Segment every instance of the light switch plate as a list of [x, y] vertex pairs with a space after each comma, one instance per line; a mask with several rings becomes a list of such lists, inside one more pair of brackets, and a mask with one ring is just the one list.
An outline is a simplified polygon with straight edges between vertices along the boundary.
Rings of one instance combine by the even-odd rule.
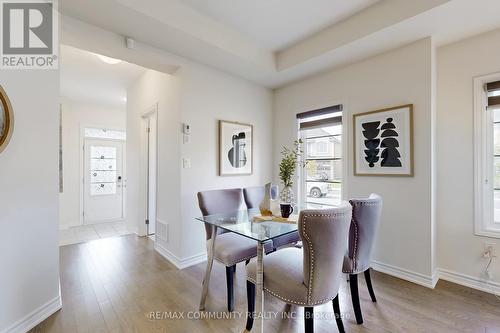
[[190, 158], [183, 158], [183, 168], [186, 169], [190, 169], [191, 167], [191, 162]]

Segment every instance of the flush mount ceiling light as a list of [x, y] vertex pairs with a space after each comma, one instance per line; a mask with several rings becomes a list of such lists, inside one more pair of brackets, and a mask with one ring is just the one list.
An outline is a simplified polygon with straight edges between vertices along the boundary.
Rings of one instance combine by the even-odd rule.
[[105, 63], [113, 65], [118, 64], [122, 62], [122, 60], [109, 57], [98, 54], [95, 54], [99, 59]]

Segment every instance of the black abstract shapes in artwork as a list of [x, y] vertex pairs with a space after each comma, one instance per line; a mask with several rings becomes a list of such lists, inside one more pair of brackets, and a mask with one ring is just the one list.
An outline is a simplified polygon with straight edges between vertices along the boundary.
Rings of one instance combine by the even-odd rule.
[[365, 159], [369, 164], [370, 167], [374, 167], [374, 163], [378, 162], [379, 158], [379, 156], [378, 155], [380, 150], [378, 149], [375, 149], [371, 150], [364, 150], [366, 156]]
[[380, 131], [379, 127], [380, 125], [380, 120], [375, 122], [362, 123], [363, 130], [364, 128], [363, 134], [366, 139], [364, 142], [367, 149], [364, 150], [365, 154], [365, 159], [368, 163], [369, 167], [374, 167], [376, 162], [378, 162], [379, 158], [379, 151], [380, 139], [376, 139]]
[[245, 166], [247, 162], [246, 151], [245, 153], [246, 140], [246, 136], [244, 132], [240, 132], [232, 137], [232, 143], [233, 147], [229, 150], [228, 154], [228, 158], [231, 165], [235, 168], [241, 168]]
[[402, 165], [401, 160], [400, 162], [401, 155], [398, 150], [399, 144], [398, 140], [395, 138], [399, 136], [397, 132], [395, 131], [396, 127], [393, 123], [393, 118], [387, 118], [387, 122], [382, 125], [382, 132], [381, 137], [384, 138], [381, 143], [381, 147], [383, 150], [381, 156], [382, 160], [381, 163], [381, 167], [401, 167]]

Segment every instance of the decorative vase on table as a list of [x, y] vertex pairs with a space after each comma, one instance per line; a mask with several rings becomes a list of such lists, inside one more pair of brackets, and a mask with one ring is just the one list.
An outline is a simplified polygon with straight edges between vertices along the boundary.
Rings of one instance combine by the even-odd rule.
[[271, 211], [273, 216], [280, 216], [281, 212], [280, 211], [279, 192], [279, 186], [277, 185], [273, 185], [272, 184], [270, 193], [271, 195], [270, 205], [270, 209]]
[[272, 184], [273, 183], [267, 183], [265, 186], [264, 192], [264, 196], [263, 200], [259, 206], [260, 211], [262, 216], [269, 216], [273, 215], [272, 203], [273, 199], [276, 199], [277, 195], [277, 186]]
[[286, 186], [282, 189], [280, 197], [281, 203], [294, 205], [293, 204], [294, 202], [294, 194], [292, 186]]

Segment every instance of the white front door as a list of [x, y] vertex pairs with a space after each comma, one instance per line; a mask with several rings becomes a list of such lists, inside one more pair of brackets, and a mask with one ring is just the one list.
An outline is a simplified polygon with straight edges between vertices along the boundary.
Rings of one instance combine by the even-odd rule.
[[85, 139], [84, 152], [84, 192], [84, 206], [83, 217], [86, 224], [102, 222], [122, 220], [124, 216], [123, 211], [123, 149], [124, 143], [120, 141], [92, 139]]

